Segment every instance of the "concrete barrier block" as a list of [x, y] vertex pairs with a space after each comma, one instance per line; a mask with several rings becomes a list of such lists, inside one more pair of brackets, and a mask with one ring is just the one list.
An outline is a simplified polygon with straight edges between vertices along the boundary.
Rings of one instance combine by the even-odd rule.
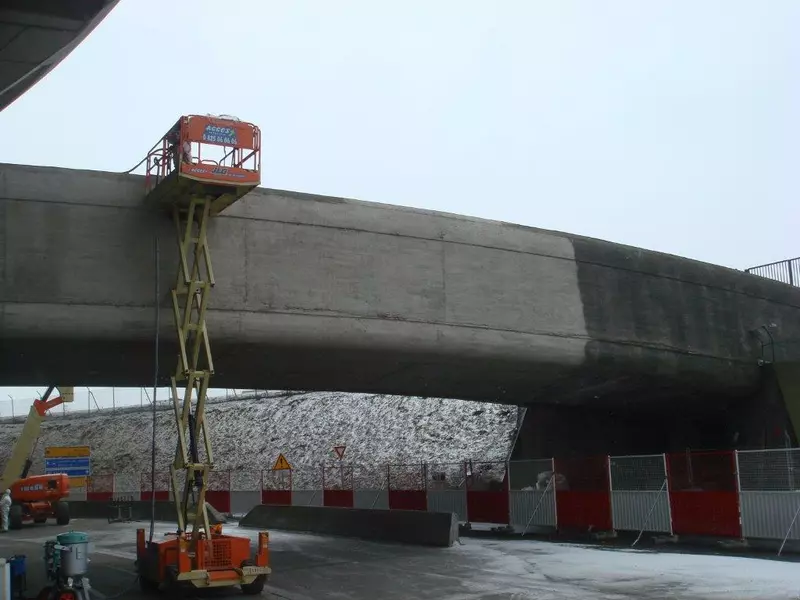
[[368, 540], [405, 543], [428, 546], [451, 547], [458, 539], [458, 522], [454, 513], [437, 513], [420, 511], [359, 509], [309, 506], [275, 506], [261, 505], [253, 508], [240, 522], [240, 526], [261, 529], [273, 529], [358, 538]]

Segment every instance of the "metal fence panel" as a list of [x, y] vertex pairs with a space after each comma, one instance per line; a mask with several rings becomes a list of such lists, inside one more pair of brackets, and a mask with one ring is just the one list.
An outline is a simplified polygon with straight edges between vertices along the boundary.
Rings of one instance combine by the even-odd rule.
[[295, 490], [311, 490], [322, 489], [323, 485], [323, 475], [324, 467], [320, 466], [313, 466], [315, 467], [295, 468], [292, 469], [292, 488]]
[[427, 474], [427, 510], [431, 512], [438, 512], [455, 513], [459, 522], [467, 522], [466, 471], [464, 463], [429, 463], [426, 470]]
[[741, 530], [735, 454], [731, 451], [708, 452], [677, 453], [667, 455], [670, 506], [674, 533], [681, 535], [702, 535], [736, 537], [741, 537]]
[[292, 504], [293, 473], [291, 469], [274, 470], [271, 469], [267, 470], [263, 470], [261, 476], [261, 495], [260, 503], [266, 505], [274, 505], [283, 506]]
[[468, 461], [466, 469], [467, 509], [467, 517], [469, 522], [497, 524], [509, 524], [510, 518], [508, 469], [506, 462], [476, 462]]
[[354, 491], [353, 504], [354, 508], [374, 509], [389, 510], [389, 492], [385, 489], [358, 489]]
[[151, 500], [154, 494], [157, 501], [167, 501], [172, 499], [172, 493], [170, 479], [170, 472], [158, 471], [155, 474], [155, 486], [153, 486], [153, 478], [151, 472], [142, 472], [140, 480], [141, 484], [141, 500], [146, 501]]
[[663, 454], [653, 455], [623, 456], [610, 457], [609, 464], [612, 490], [619, 491], [657, 491], [665, 489], [666, 471], [665, 458]]
[[613, 527], [611, 505], [610, 483], [608, 473], [608, 456], [596, 456], [576, 458], [554, 458], [556, 477], [556, 504], [558, 529], [584, 531], [610, 531]]
[[[552, 477], [554, 469], [552, 457], [544, 459], [540, 459], [513, 461], [509, 462], [509, 469], [510, 489], [527, 491], [538, 490], [543, 491]], [[550, 488], [554, 487], [554, 482], [550, 482]]]
[[800, 490], [800, 449], [782, 449], [778, 450], [763, 450], [743, 451], [737, 452], [737, 460], [740, 489], [744, 491], [787, 491]]
[[322, 489], [316, 490], [300, 490], [294, 489], [292, 492], [291, 502], [293, 506], [323, 506], [324, 493]]
[[671, 526], [669, 496], [666, 491], [616, 491], [612, 492], [612, 515], [614, 529], [622, 531], [640, 531], [640, 530], [671, 533]]
[[466, 472], [464, 463], [428, 463], [426, 471], [427, 477], [426, 488], [429, 490], [461, 490], [465, 489], [466, 483]]
[[112, 473], [99, 473], [87, 477], [86, 494], [87, 499], [93, 501], [109, 501], [113, 499], [115, 486], [115, 475]]
[[132, 498], [139, 499], [141, 492], [141, 485], [140, 474], [135, 472], [121, 472], [115, 474], [115, 482], [114, 499], [128, 499]]
[[547, 492], [541, 491], [533, 491], [511, 490], [510, 495], [510, 524], [517, 530], [522, 532], [531, 527], [556, 527], [556, 508], [555, 491], [552, 487]]
[[742, 491], [740, 495], [741, 501], [742, 535], [747, 538], [762, 538], [783, 539], [790, 528], [788, 539], [796, 540], [800, 539], [800, 517], [792, 525], [792, 521], [800, 506], [800, 493], [787, 491]]
[[261, 493], [256, 490], [235, 490], [231, 492], [230, 507], [230, 512], [234, 515], [243, 515], [247, 513], [255, 506], [261, 504]]
[[385, 489], [387, 486], [387, 469], [385, 465], [379, 465], [372, 464], [368, 465], [353, 465], [353, 473], [352, 477], [354, 490], [372, 490]]
[[425, 464], [418, 463], [416, 464], [391, 464], [387, 466], [388, 498], [390, 509], [427, 511], [427, 497], [426, 493], [427, 477]]
[[353, 466], [340, 462], [329, 465], [323, 465], [322, 471], [323, 477], [323, 505], [333, 507], [352, 508], [354, 503], [353, 470]]
[[443, 490], [439, 489], [437, 490], [429, 490], [427, 494], [427, 510], [430, 512], [436, 512], [455, 513], [459, 522], [467, 522], [467, 498], [465, 489], [457, 489]]
[[426, 465], [419, 463], [414, 464], [389, 464], [387, 467], [387, 473], [388, 489], [391, 491], [422, 490], [426, 490]]
[[612, 492], [611, 497], [613, 526], [615, 530], [671, 532], [671, 513], [667, 483], [666, 459], [663, 454], [655, 455], [621, 456], [608, 458]]
[[340, 462], [333, 464], [322, 466], [322, 475], [323, 489], [335, 491], [346, 490], [354, 490], [354, 482], [353, 478], [354, 472], [353, 466]]
[[231, 490], [238, 491], [257, 491], [261, 489], [262, 485], [262, 470], [233, 470], [230, 475], [231, 479], [230, 480]]
[[261, 477], [261, 489], [265, 491], [288, 491], [292, 489], [293, 485], [293, 475], [291, 470], [263, 470]]

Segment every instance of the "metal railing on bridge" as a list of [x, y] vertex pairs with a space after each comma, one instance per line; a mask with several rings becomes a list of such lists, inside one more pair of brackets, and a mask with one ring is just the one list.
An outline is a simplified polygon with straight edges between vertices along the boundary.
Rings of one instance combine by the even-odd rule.
[[788, 259], [745, 269], [745, 272], [789, 284], [795, 286], [800, 286], [800, 257]]

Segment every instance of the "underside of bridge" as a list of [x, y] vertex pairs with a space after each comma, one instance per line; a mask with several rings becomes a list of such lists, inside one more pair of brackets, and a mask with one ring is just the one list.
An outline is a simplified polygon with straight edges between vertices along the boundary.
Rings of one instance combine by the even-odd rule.
[[0, 112], [46, 75], [82, 41], [120, 0], [4, 0], [0, 5]]

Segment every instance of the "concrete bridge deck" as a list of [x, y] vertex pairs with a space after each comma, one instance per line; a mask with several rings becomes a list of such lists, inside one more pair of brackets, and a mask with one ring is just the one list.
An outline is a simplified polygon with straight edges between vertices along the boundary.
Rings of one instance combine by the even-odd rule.
[[[213, 384], [218, 387], [361, 391], [499, 401], [610, 405], [645, 405], [678, 398], [737, 397], [752, 393], [758, 384], [759, 345], [751, 330], [772, 322], [779, 338], [800, 338], [800, 289], [722, 267], [579, 236], [449, 214], [261, 188], [214, 221], [210, 236], [217, 285], [212, 294], [209, 324], [216, 369]], [[0, 385], [26, 385], [52, 381], [97, 385], [137, 386], [152, 383], [154, 322], [154, 235], [160, 238], [161, 375], [167, 377], [175, 367], [176, 346], [168, 297], [176, 272], [175, 230], [167, 217], [144, 206], [142, 176], [0, 163]]]

